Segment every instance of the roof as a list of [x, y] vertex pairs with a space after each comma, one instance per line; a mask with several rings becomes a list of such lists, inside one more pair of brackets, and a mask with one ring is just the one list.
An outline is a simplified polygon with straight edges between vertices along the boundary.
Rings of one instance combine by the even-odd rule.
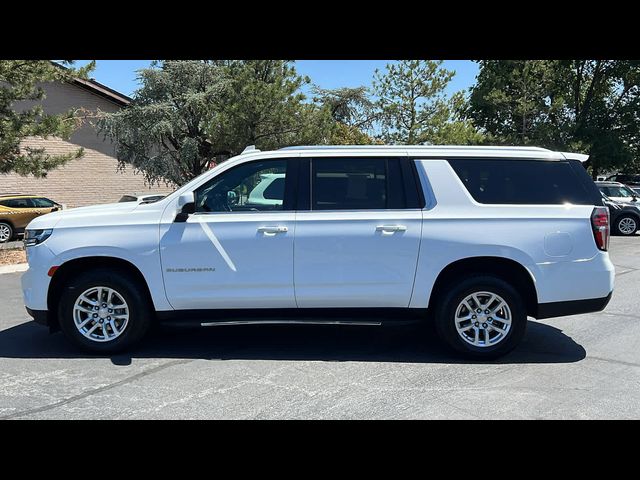
[[131, 98], [92, 79], [81, 79], [77, 78], [70, 82], [91, 92], [116, 103], [121, 106], [127, 106], [132, 100]]
[[[131, 98], [99, 82], [92, 78], [86, 79], [75, 78], [69, 82], [81, 88], [88, 90], [121, 106], [127, 106], [132, 100]], [[68, 70], [68, 68], [55, 62], [51, 62], [56, 66], [63, 69]]]
[[[404, 155], [418, 157], [470, 157], [499, 158], [504, 157], [516, 159], [533, 159], [556, 160], [576, 159], [584, 162], [588, 157], [587, 155], [559, 152], [537, 147], [505, 146], [470, 146], [448, 145], [437, 146], [407, 145], [366, 145], [362, 146], [326, 145], [318, 146], [302, 146], [286, 147], [280, 150], [298, 154], [302, 156], [308, 156], [312, 154], [325, 155], [334, 153], [339, 154], [349, 153], [360, 156], [371, 154], [387, 154]], [[249, 151], [247, 155], [252, 155], [256, 151]]]

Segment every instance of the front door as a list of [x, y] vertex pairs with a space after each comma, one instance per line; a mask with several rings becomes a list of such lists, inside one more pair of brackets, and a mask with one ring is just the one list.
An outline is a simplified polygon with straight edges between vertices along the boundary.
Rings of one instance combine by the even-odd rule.
[[261, 308], [290, 308], [296, 306], [293, 285], [293, 244], [295, 225], [295, 214], [292, 207], [293, 197], [290, 185], [295, 180], [292, 176], [292, 161], [277, 159], [244, 163], [221, 173], [195, 191], [196, 211], [184, 222], [171, 223], [161, 235], [160, 245], [163, 272], [167, 297], [172, 306], [177, 309]]

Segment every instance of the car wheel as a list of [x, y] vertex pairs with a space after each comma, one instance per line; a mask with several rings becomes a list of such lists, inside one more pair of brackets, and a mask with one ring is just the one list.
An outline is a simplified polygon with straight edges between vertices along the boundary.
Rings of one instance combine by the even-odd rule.
[[492, 359], [502, 356], [514, 349], [522, 339], [526, 328], [527, 318], [524, 302], [519, 294], [511, 285], [499, 278], [491, 276], [474, 276], [451, 286], [436, 307], [435, 318], [437, 329], [440, 336], [451, 348], [467, 357], [481, 359]]
[[95, 353], [112, 353], [126, 349], [140, 340], [149, 329], [152, 319], [152, 306], [146, 292], [127, 275], [118, 271], [107, 269], [95, 269], [79, 275], [68, 282], [62, 290], [58, 311], [58, 318], [61, 329], [69, 340], [82, 349]]
[[638, 220], [635, 216], [629, 215], [622, 215], [616, 222], [616, 229], [617, 233], [627, 236], [634, 235], [638, 229]]
[[8, 242], [13, 238], [14, 234], [13, 227], [9, 224], [4, 222], [0, 222], [0, 243], [4, 243]]

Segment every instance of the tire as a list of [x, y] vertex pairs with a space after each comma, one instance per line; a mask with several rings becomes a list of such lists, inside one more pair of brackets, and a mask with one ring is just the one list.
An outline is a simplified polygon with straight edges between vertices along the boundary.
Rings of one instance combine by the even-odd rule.
[[[75, 346], [92, 353], [107, 354], [123, 351], [141, 340], [151, 326], [153, 315], [152, 304], [146, 291], [124, 272], [105, 268], [101, 268], [85, 272], [69, 280], [62, 290], [58, 310], [58, 318], [61, 329], [65, 335]], [[102, 295], [98, 312], [86, 313], [86, 310], [94, 310], [99, 294]], [[110, 290], [112, 292], [110, 304], [103, 308]], [[82, 330], [90, 336], [83, 334], [77, 323], [86, 323]], [[102, 319], [92, 334], [87, 332]], [[79, 299], [82, 295], [93, 303]], [[92, 319], [85, 322], [91, 314]], [[98, 318], [94, 319], [94, 313]]]
[[14, 237], [14, 232], [13, 228], [9, 223], [5, 222], [0, 222], [0, 243], [5, 243], [11, 241]]
[[[494, 359], [504, 355], [513, 350], [520, 342], [524, 335], [527, 322], [526, 308], [523, 299], [511, 285], [497, 277], [486, 275], [476, 275], [466, 279], [445, 289], [446, 293], [435, 309], [435, 320], [438, 333], [444, 342], [458, 353], [468, 358], [481, 359]], [[482, 307], [487, 307], [478, 315], [476, 302], [472, 299], [462, 307], [463, 302], [475, 293]], [[498, 307], [499, 300], [506, 302], [506, 308], [498, 309], [493, 314], [496, 318], [492, 317], [491, 309]], [[475, 319], [456, 322], [456, 317], [470, 317], [475, 314]], [[499, 319], [510, 317], [510, 324], [504, 323]], [[462, 333], [458, 332], [457, 324], [463, 329], [471, 328]], [[472, 345], [471, 341], [476, 340], [475, 334], [478, 330], [477, 345]], [[489, 343], [486, 342], [485, 331], [489, 333]], [[490, 295], [498, 296], [490, 303]], [[465, 340], [463, 335], [469, 339]], [[484, 313], [489, 310], [489, 314]]]
[[631, 215], [625, 214], [616, 219], [615, 228], [616, 233], [626, 236], [630, 236], [634, 235], [637, 231], [639, 226], [638, 217]]

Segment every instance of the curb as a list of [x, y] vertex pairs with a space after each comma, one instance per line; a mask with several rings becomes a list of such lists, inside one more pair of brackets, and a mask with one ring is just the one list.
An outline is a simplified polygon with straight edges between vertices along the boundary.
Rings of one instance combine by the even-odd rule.
[[19, 264], [0, 266], [0, 274], [6, 274], [10, 273], [23, 272], [27, 270], [28, 268], [28, 264], [26, 263], [21, 263], [23, 264]]

